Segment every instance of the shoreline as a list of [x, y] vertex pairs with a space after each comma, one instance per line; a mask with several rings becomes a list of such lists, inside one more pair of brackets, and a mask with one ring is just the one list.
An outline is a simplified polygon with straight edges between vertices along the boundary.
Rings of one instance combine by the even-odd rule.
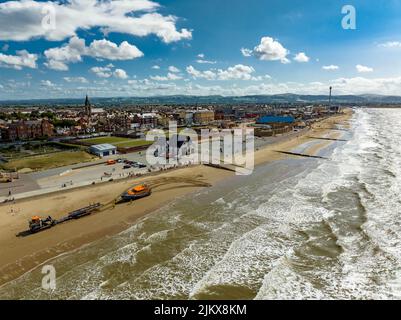
[[[78, 249], [106, 236], [110, 236], [125, 230], [143, 217], [174, 200], [178, 199], [202, 188], [214, 185], [229, 177], [233, 177], [235, 173], [201, 165], [196, 165], [167, 171], [155, 172], [148, 175], [89, 186], [22, 199], [13, 204], [7, 204], [0, 206], [0, 213], [3, 217], [0, 221], [0, 242], [2, 249], [2, 253], [0, 257], [0, 286], [19, 277], [46, 262], [56, 257]], [[147, 182], [155, 189], [151, 197], [145, 198], [131, 204], [127, 203], [108, 208], [78, 221], [72, 221], [43, 232], [23, 238], [17, 238], [15, 234], [26, 229], [29, 218], [38, 212], [33, 212], [32, 208], [40, 208], [40, 215], [44, 216], [49, 215], [56, 219], [75, 209], [86, 205], [90, 202], [97, 202], [108, 203], [132, 185], [139, 182]], [[324, 119], [314, 124], [312, 129], [306, 131], [279, 142], [265, 146], [255, 152], [255, 166], [274, 161], [281, 160], [292, 157], [275, 152], [279, 150], [288, 151], [314, 139], [307, 136], [312, 133], [316, 137], [324, 137], [336, 140], [342, 133], [323, 126], [338, 122], [345, 123], [353, 113], [347, 111], [345, 115], [339, 115]], [[315, 139], [316, 143], [311, 144], [303, 152], [312, 155], [334, 142], [332, 141]]]

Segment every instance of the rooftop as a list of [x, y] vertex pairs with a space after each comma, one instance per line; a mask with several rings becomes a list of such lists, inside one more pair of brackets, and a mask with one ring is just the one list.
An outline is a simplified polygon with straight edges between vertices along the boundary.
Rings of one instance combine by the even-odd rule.
[[112, 149], [116, 149], [116, 146], [109, 144], [99, 144], [97, 145], [92, 145], [91, 148], [94, 149], [95, 149], [99, 151], [106, 151]]

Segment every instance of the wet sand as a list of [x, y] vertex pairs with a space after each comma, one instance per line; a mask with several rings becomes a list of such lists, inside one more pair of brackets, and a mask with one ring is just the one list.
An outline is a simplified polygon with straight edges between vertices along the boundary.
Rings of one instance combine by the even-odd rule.
[[[203, 166], [193, 166], [159, 173], [145, 177], [129, 179], [66, 191], [18, 201], [14, 204], [0, 205], [0, 284], [6, 283], [58, 255], [78, 248], [106, 236], [115, 234], [126, 229], [146, 214], [152, 212], [171, 201], [187, 194], [214, 184], [228, 177], [233, 176], [234, 172]], [[326, 119], [314, 125], [313, 129], [302, 133], [297, 137], [292, 137], [279, 143], [270, 145], [255, 152], [255, 165], [290, 157], [276, 151], [289, 151], [311, 140], [310, 136], [337, 139], [342, 132], [329, 130], [337, 123], [345, 123], [352, 113], [347, 114]], [[96, 202], [109, 205], [103, 210], [92, 215], [75, 221], [71, 221], [43, 232], [25, 237], [16, 237], [16, 234], [27, 229], [27, 222], [33, 214], [45, 217], [49, 215], [56, 219], [60, 218], [69, 212]], [[152, 196], [131, 203], [113, 205], [115, 198], [137, 182], [146, 182], [153, 188]], [[327, 140], [322, 140], [306, 149], [305, 153], [312, 155], [332, 142]]]

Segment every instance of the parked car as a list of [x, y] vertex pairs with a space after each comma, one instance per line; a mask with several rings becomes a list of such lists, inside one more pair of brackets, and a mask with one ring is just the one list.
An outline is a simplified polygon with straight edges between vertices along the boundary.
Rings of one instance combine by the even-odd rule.
[[138, 168], [145, 168], [148, 166], [142, 163], [138, 162], [137, 164]]
[[126, 163], [123, 167], [123, 169], [130, 169], [131, 167], [131, 165], [127, 164]]

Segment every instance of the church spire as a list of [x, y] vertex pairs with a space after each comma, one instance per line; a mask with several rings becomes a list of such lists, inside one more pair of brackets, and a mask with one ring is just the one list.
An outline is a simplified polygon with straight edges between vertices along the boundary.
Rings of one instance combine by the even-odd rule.
[[86, 95], [85, 104], [84, 108], [86, 116], [91, 117], [91, 103], [90, 103], [88, 95]]

